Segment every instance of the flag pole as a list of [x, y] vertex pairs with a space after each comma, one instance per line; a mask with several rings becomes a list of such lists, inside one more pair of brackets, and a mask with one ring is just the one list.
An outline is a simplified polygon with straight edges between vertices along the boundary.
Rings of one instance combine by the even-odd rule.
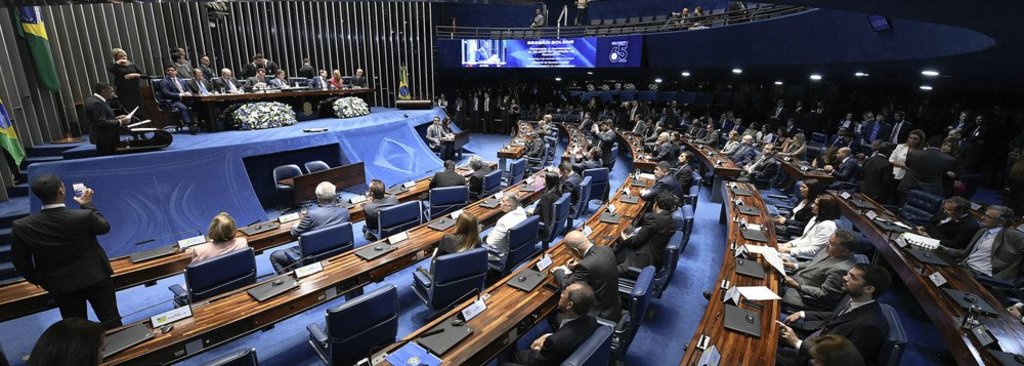
[[[62, 128], [64, 129], [63, 136], [60, 138], [51, 140], [51, 143], [56, 144], [68, 144], [79, 143], [85, 140], [81, 137], [76, 137], [72, 132], [70, 122], [66, 115], [62, 99], [60, 97], [60, 91], [55, 92], [50, 94], [55, 97], [59, 113], [59, 118], [63, 121]], [[79, 125], [79, 136], [81, 136], [81, 129]]]

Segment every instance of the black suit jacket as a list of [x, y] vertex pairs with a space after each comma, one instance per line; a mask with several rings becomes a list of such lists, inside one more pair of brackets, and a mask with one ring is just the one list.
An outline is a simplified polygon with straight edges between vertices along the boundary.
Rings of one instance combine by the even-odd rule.
[[832, 175], [835, 179], [835, 183], [841, 183], [853, 186], [858, 184], [861, 177], [861, 168], [855, 157], [850, 157], [840, 164], [832, 173]]
[[862, 177], [863, 184], [861, 189], [864, 194], [881, 204], [885, 204], [889, 202], [895, 187], [895, 179], [893, 175], [893, 166], [889, 161], [886, 155], [876, 154], [864, 160], [862, 168]]
[[946, 172], [954, 170], [954, 164], [956, 159], [950, 155], [943, 153], [939, 149], [930, 147], [923, 150], [909, 150], [905, 163], [907, 167], [907, 173], [901, 181], [898, 188], [902, 192], [907, 192], [912, 189], [920, 189], [933, 194], [939, 195], [943, 195], [943, 179], [946, 175]]
[[692, 184], [693, 178], [692, 174], [693, 170], [689, 164], [685, 164], [680, 166], [675, 173], [675, 177], [684, 193], [688, 193], [689, 189]]
[[448, 171], [446, 170], [435, 174], [432, 178], [429, 185], [430, 188], [438, 188], [456, 186], [466, 186], [466, 179], [461, 175], [453, 171]]
[[622, 307], [618, 293], [618, 277], [616, 267], [617, 263], [615, 254], [612, 248], [605, 246], [592, 246], [579, 261], [577, 267], [568, 275], [563, 271], [559, 270], [554, 272], [554, 277], [559, 286], [563, 289], [574, 283], [582, 282], [588, 284], [594, 292], [596, 300], [590, 314], [609, 320], [617, 322], [621, 318]]
[[529, 350], [525, 366], [557, 366], [574, 352], [599, 326], [594, 316], [586, 315], [567, 322], [561, 326], [545, 340], [540, 351]]
[[655, 184], [642, 198], [647, 201], [655, 200], [657, 194], [662, 191], [666, 191], [673, 194], [681, 201], [687, 192], [684, 192], [681, 184], [677, 181], [675, 175], [669, 174], [658, 180]]
[[[845, 336], [858, 350], [865, 362], [872, 363], [878, 358], [878, 353], [888, 333], [888, 324], [877, 301], [859, 307], [841, 316], [834, 316], [847, 307], [849, 301], [842, 301], [834, 311], [805, 311], [805, 325], [810, 329], [822, 329], [821, 335], [830, 334]], [[812, 339], [804, 339], [798, 354], [806, 359], [810, 357], [809, 350], [814, 343]], [[794, 363], [804, 365], [807, 361]], [[783, 357], [784, 353], [780, 352], [778, 357]]]
[[[230, 89], [227, 84], [224, 78], [221, 78], [214, 80], [214, 85], [215, 89], [223, 93], [226, 93], [230, 91]], [[228, 78], [237, 90], [241, 90], [242, 86], [236, 78], [232, 77]]]
[[[901, 126], [898, 122], [891, 125], [890, 135], [885, 136], [886, 141], [889, 141], [897, 144], [905, 142], [906, 139], [910, 132], [914, 130], [914, 125], [908, 121], [904, 120]], [[897, 140], [898, 141], [894, 142], [888, 138], [895, 132], [897, 136]]]
[[616, 136], [615, 131], [609, 130], [606, 132], [600, 132], [596, 134], [597, 137], [600, 141], [600, 146], [602, 150], [602, 161], [604, 165], [610, 167], [613, 162], [614, 157], [613, 154], [612, 149], [616, 141]]
[[13, 244], [12, 249], [12, 261], [16, 269], [27, 281], [40, 286], [55, 295], [70, 293], [86, 288], [110, 277], [112, 270], [106, 253], [97, 241], [96, 236], [106, 234], [110, 229], [109, 224], [97, 209], [89, 203], [78, 209], [71, 209], [62, 207], [47, 209], [14, 221], [12, 227]]
[[537, 159], [543, 157], [545, 145], [544, 139], [537, 137], [527, 144], [526, 149], [526, 157]]
[[491, 168], [485, 166], [480, 169], [474, 171], [468, 180], [468, 185], [470, 192], [480, 192], [482, 188], [484, 178], [487, 174], [491, 172]]
[[625, 257], [623, 262], [619, 264], [620, 273], [631, 267], [642, 268], [649, 265], [654, 265], [659, 271], [662, 267], [664, 250], [673, 233], [673, 227], [671, 213], [659, 211], [645, 214], [642, 219], [641, 228], [637, 234], [622, 242], [621, 246], [631, 250]]
[[940, 240], [940, 245], [951, 248], [960, 249], [965, 249], [972, 239], [974, 235], [979, 229], [979, 225], [975, 219], [969, 215], [957, 219], [953, 219], [945, 223], [940, 222], [948, 216], [944, 212], [940, 211], [930, 222], [925, 228], [926, 233], [932, 238]]
[[573, 208], [579, 199], [579, 194], [578, 189], [579, 185], [582, 181], [582, 177], [578, 174], [576, 172], [572, 172], [569, 176], [565, 178], [561, 185], [561, 192], [570, 194], [570, 201], [571, 203], [570, 212], [572, 212]]
[[545, 191], [541, 196], [536, 207], [535, 206], [534, 214], [540, 216], [540, 239], [545, 240], [549, 236], [554, 219], [554, 203], [561, 197], [561, 193], [557, 189]]
[[120, 122], [117, 121], [115, 113], [108, 103], [93, 95], [86, 98], [84, 107], [86, 118], [89, 123], [90, 129], [90, 141], [96, 145], [117, 145], [119, 138]]
[[[200, 89], [199, 84], [196, 79], [192, 79], [187, 82], [188, 87], [192, 93], [197, 95], [201, 93]], [[198, 82], [202, 82], [205, 87], [207, 92], [211, 93], [215, 90], [215, 86], [207, 80], [203, 79]]]

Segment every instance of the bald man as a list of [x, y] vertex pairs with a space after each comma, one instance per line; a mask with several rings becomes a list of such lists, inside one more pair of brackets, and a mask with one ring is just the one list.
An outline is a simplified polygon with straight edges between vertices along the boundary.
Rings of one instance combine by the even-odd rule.
[[841, 162], [836, 168], [829, 166], [824, 167], [825, 172], [830, 173], [835, 179], [831, 187], [834, 189], [851, 189], [860, 187], [861, 167], [858, 161], [852, 157], [852, 150], [846, 146], [837, 150], [837, 160]]
[[555, 325], [556, 330], [552, 333], [543, 334], [532, 342], [530, 349], [520, 350], [515, 353], [512, 362], [503, 364], [504, 366], [517, 365], [533, 366], [554, 365], [560, 364], [572, 354], [599, 326], [594, 316], [587, 314], [592, 313], [592, 306], [596, 305], [593, 291], [587, 285], [580, 283], [571, 285], [561, 292], [558, 303], [558, 315], [559, 323]]
[[564, 241], [573, 258], [565, 265], [556, 267], [551, 270], [557, 283], [563, 289], [574, 283], [586, 283], [592, 288], [595, 294], [596, 300], [590, 314], [616, 322], [620, 319], [622, 308], [618, 294], [617, 258], [612, 248], [593, 245], [581, 231], [575, 230], [566, 234]]

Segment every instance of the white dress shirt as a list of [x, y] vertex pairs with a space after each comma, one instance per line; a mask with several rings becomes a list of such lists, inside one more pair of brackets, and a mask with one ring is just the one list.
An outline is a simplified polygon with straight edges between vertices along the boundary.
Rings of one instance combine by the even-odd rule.
[[[889, 161], [894, 164], [898, 162], [904, 164], [908, 154], [909, 150], [909, 146], [904, 143], [896, 146], [893, 152], [889, 157]], [[906, 173], [906, 169], [893, 165], [893, 174], [895, 179], [900, 180], [904, 177]]]
[[808, 222], [801, 236], [787, 243], [791, 248], [789, 254], [795, 257], [813, 257], [828, 244], [829, 238], [838, 230], [834, 220], [827, 220], [818, 222], [815, 215]]
[[508, 237], [508, 233], [511, 228], [526, 220], [528, 216], [525, 210], [521, 206], [503, 215], [497, 222], [494, 228], [487, 236], [485, 246], [488, 250], [489, 254], [489, 260], [501, 262], [503, 265], [510, 248]]
[[995, 237], [1004, 229], [1002, 227], [990, 228], [981, 236], [966, 260], [967, 263], [971, 268], [988, 276], [992, 276], [992, 254]]

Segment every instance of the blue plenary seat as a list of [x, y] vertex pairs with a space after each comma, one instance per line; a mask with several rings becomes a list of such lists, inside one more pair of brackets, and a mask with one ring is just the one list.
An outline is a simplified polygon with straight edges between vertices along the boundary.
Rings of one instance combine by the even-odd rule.
[[591, 191], [587, 200], [597, 200], [605, 203], [609, 197], [609, 168], [594, 168], [592, 169], [587, 169], [583, 171], [583, 178], [591, 177]]
[[543, 250], [547, 250], [549, 243], [553, 242], [555, 238], [565, 232], [568, 225], [570, 201], [571, 193], [563, 193], [559, 199], [554, 202], [553, 207], [553, 223], [542, 223], [546, 227], [550, 224], [550, 230], [548, 230], [548, 237], [544, 238]]
[[399, 305], [397, 288], [391, 283], [347, 301], [341, 305], [328, 309], [326, 315], [326, 331], [314, 323], [306, 327], [310, 334], [309, 343], [324, 363], [331, 365], [352, 365], [364, 358], [368, 357], [376, 350], [396, 341], [398, 326], [398, 311]]
[[902, 356], [905, 350], [908, 339], [897, 313], [895, 309], [890, 305], [880, 303], [881, 308], [889, 327], [889, 331], [879, 353], [878, 365], [893, 366], [900, 365]]
[[462, 252], [438, 256], [431, 265], [432, 273], [428, 275], [421, 271], [415, 271], [412, 288], [416, 294], [435, 314], [445, 310], [456, 303], [462, 300], [475, 290], [483, 290], [488, 270], [487, 252], [485, 248], [479, 247]]
[[598, 328], [571, 354], [559, 365], [564, 366], [606, 366], [610, 364], [611, 358], [611, 344], [613, 331], [612, 326], [605, 324], [599, 324]]
[[255, 255], [252, 248], [246, 248], [188, 265], [185, 270], [185, 280], [188, 290], [184, 289], [181, 285], [175, 284], [168, 288], [174, 295], [174, 302], [177, 307], [188, 305], [220, 294], [228, 292], [256, 283], [256, 268]]
[[[662, 293], [667, 287], [673, 275], [677, 265], [679, 255], [684, 245], [684, 236], [682, 232], [676, 231], [667, 244], [663, 255], [664, 261], [664, 266], [661, 271], [656, 271], [651, 288], [654, 298], [661, 298]], [[620, 276], [618, 285], [620, 295], [628, 298], [633, 292], [639, 278], [642, 277], [642, 269], [635, 267], [630, 267], [624, 276]]]
[[592, 177], [588, 176], [583, 178], [577, 189], [577, 201], [572, 203], [572, 206], [570, 212], [570, 217], [575, 220], [588, 211], [589, 211], [589, 207], [588, 203], [591, 190], [591, 183]]
[[612, 352], [620, 358], [626, 354], [631, 343], [638, 331], [639, 327], [647, 312], [652, 296], [651, 288], [655, 275], [655, 268], [652, 266], [646, 266], [641, 271], [632, 290], [627, 298], [627, 309], [623, 311], [623, 315], [618, 323], [614, 332], [612, 343]]
[[316, 161], [312, 161], [304, 163], [304, 167], [308, 173], [313, 173], [325, 170], [330, 169], [330, 166], [326, 163], [317, 159]]
[[317, 262], [353, 249], [354, 245], [354, 237], [352, 223], [345, 223], [328, 226], [304, 233], [298, 238], [299, 258], [294, 258], [296, 265], [293, 267], [299, 267]]
[[557, 143], [557, 134], [554, 136], [547, 136], [544, 138], [546, 147], [545, 152], [545, 165], [550, 164], [554, 160], [554, 156], [556, 151]]
[[506, 275], [522, 262], [526, 261], [538, 252], [535, 247], [536, 244], [539, 240], [539, 234], [540, 222], [538, 216], [531, 216], [509, 229], [508, 235], [509, 247], [509, 253], [507, 253], [504, 263], [490, 263], [490, 270]]
[[427, 202], [424, 206], [424, 217], [431, 219], [436, 218], [465, 206], [469, 201], [469, 190], [467, 186], [453, 186], [451, 187], [434, 188], [429, 191], [429, 198]]
[[505, 176], [504, 175], [505, 185], [508, 186], [515, 185], [524, 178], [525, 173], [526, 169], [526, 160], [522, 158], [513, 160], [508, 164]]
[[899, 209], [898, 216], [916, 225], [923, 225], [929, 222], [941, 208], [943, 197], [921, 190], [912, 189], [908, 193], [904, 205]]
[[545, 144], [541, 156], [536, 158], [527, 156], [525, 157], [527, 164], [527, 170], [531, 173], [537, 172], [542, 169], [547, 163], [547, 158], [550, 147], [546, 142]]
[[258, 361], [255, 348], [249, 348], [234, 352], [210, 363], [211, 366], [258, 366]]
[[286, 194], [284, 193], [290, 194], [293, 186], [284, 185], [279, 183], [280, 180], [288, 178], [292, 178], [303, 174], [298, 165], [291, 164], [275, 167], [273, 170], [272, 175], [276, 189], [279, 193]]
[[490, 195], [498, 191], [501, 187], [502, 170], [494, 170], [485, 175], [482, 182], [480, 192], [470, 192], [476, 200]]
[[379, 239], [383, 239], [394, 234], [413, 228], [421, 223], [421, 210], [419, 201], [412, 201], [384, 208], [380, 210], [378, 220], [378, 227], [374, 229], [374, 235]]

